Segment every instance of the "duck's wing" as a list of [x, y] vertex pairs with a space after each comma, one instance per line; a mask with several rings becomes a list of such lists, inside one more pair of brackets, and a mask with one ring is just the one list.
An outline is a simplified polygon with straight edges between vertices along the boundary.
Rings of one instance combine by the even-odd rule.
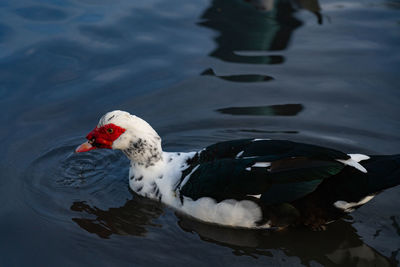
[[290, 202], [308, 194], [314, 191], [319, 184], [324, 180], [339, 173], [345, 166], [338, 161], [326, 161], [314, 160], [302, 157], [283, 159], [268, 162], [262, 157], [249, 159], [225, 159], [199, 164], [184, 178], [180, 186], [180, 191], [181, 195], [189, 197], [195, 200], [204, 197], [210, 197], [218, 201], [226, 199], [245, 199], [251, 197], [256, 197], [267, 204], [286, 202]]
[[[198, 156], [197, 162], [193, 162], [190, 173], [186, 173], [179, 186], [181, 195], [191, 198], [195, 200], [204, 197], [211, 197], [218, 201], [226, 199], [239, 199], [256, 198], [267, 204], [290, 202], [313, 192], [322, 181], [339, 173], [346, 166], [336, 159], [347, 159], [349, 156], [341, 152], [316, 146], [285, 141], [253, 140], [239, 140], [235, 141], [225, 142], [209, 147], [200, 153], [206, 153]], [[210, 157], [211, 152], [215, 157]]]
[[199, 163], [214, 161], [218, 159], [234, 158], [261, 157], [267, 157], [271, 160], [303, 156], [313, 159], [324, 160], [348, 160], [350, 156], [340, 151], [319, 146], [283, 140], [253, 139], [242, 139], [238, 140], [228, 141], [217, 143], [207, 147], [199, 152], [194, 159]]

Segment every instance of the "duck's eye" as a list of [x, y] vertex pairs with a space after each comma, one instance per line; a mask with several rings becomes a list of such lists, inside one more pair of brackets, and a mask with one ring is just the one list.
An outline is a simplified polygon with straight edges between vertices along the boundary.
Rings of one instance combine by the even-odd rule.
[[112, 134], [114, 130], [112, 128], [108, 128], [107, 131], [109, 134]]

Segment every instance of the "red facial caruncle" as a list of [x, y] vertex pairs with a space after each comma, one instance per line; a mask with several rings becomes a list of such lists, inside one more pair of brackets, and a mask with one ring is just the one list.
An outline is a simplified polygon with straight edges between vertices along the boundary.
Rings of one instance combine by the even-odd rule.
[[89, 133], [86, 137], [89, 140], [76, 148], [75, 152], [84, 152], [99, 148], [106, 148], [111, 149], [113, 143], [120, 135], [127, 130], [114, 124], [110, 123], [100, 127], [97, 127]]

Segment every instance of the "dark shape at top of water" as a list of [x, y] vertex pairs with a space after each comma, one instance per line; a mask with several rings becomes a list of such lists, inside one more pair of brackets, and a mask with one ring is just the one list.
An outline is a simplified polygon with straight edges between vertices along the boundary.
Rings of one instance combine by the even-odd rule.
[[67, 18], [67, 14], [62, 11], [58, 9], [51, 8], [40, 6], [31, 6], [29, 7], [19, 8], [15, 10], [16, 14], [17, 14], [24, 18], [29, 20], [40, 21], [49, 21], [62, 20], [66, 18]]
[[302, 104], [282, 104], [280, 105], [261, 106], [241, 107], [235, 107], [223, 108], [215, 111], [225, 114], [236, 115], [245, 115], [268, 116], [294, 116], [298, 114], [304, 108]]
[[213, 29], [220, 33], [216, 39], [217, 47], [210, 55], [225, 61], [240, 63], [263, 64], [275, 64], [284, 62], [283, 56], [247, 56], [235, 54], [235, 51], [274, 51], [286, 49], [289, 43], [292, 32], [298, 27], [303, 24], [293, 16], [294, 10], [290, 2], [286, 1], [277, 1], [271, 10], [267, 12], [261, 12], [255, 9], [242, 0], [224, 1], [226, 0], [214, 0], [210, 8], [207, 9], [202, 16], [203, 21], [199, 24], [205, 27]]
[[223, 75], [216, 75], [212, 68], [209, 68], [202, 72], [201, 75], [208, 75], [217, 77], [221, 79], [236, 82], [261, 82], [273, 80], [274, 78], [270, 76], [266, 75], [249, 74], [233, 75], [221, 76]]

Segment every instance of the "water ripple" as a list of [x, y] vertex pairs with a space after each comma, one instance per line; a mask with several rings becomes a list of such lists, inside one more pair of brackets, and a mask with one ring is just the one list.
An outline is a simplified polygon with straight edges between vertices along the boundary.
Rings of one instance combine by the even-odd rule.
[[267, 75], [249, 74], [229, 75], [216, 75], [212, 68], [208, 68], [200, 74], [203, 75], [207, 75], [216, 77], [224, 80], [236, 82], [262, 82], [269, 81], [275, 79], [272, 77]]
[[303, 104], [281, 104], [279, 105], [260, 106], [242, 107], [232, 107], [217, 109], [216, 111], [223, 114], [237, 115], [241, 115], [272, 116], [295, 116], [304, 109]]
[[128, 168], [128, 164], [124, 156], [120, 153], [105, 150], [97, 151], [93, 151], [89, 153], [76, 154], [72, 152], [76, 145], [63, 145], [52, 149], [42, 155], [32, 162], [25, 172], [24, 186], [26, 203], [39, 214], [50, 219], [58, 219], [70, 220], [71, 216], [70, 207], [74, 201], [89, 201], [101, 207], [118, 205], [118, 203], [123, 203], [128, 199], [132, 197], [127, 184]]

